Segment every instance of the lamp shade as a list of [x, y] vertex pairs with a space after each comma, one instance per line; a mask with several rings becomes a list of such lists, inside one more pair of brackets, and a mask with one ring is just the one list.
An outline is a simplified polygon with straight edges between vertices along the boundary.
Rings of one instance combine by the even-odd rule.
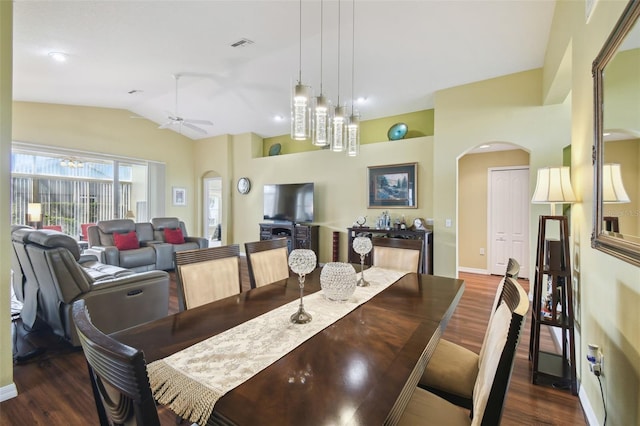
[[616, 163], [603, 164], [602, 187], [603, 203], [629, 203], [630, 199], [624, 187], [621, 172], [621, 165]]
[[569, 167], [545, 167], [538, 169], [536, 186], [532, 200], [532, 203], [554, 204], [557, 203], [571, 203], [576, 201], [576, 199], [571, 184]]
[[125, 215], [125, 218], [130, 219], [134, 219], [135, 217], [135, 215], [133, 211], [132, 210], [128, 210]]
[[29, 221], [32, 222], [39, 222], [41, 221], [42, 209], [41, 203], [28, 203], [27, 209], [27, 213], [29, 217]]

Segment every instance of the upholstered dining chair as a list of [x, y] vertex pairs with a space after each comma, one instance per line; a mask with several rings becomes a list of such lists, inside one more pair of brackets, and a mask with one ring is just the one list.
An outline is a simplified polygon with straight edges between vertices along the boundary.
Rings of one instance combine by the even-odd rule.
[[509, 258], [507, 266], [505, 273], [505, 276], [510, 277], [516, 279], [518, 279], [520, 268], [519, 262], [515, 259], [513, 258]]
[[474, 382], [471, 413], [466, 409], [417, 386], [398, 424], [404, 426], [433, 424], [462, 425], [498, 425], [501, 419], [505, 397], [509, 384], [516, 352], [529, 304], [528, 296], [522, 287], [513, 278], [505, 277], [505, 294], [489, 323], [486, 348], [479, 360], [479, 371]]
[[286, 238], [276, 238], [278, 239], [265, 240], [245, 243], [245, 250], [251, 289], [289, 278], [288, 255], [288, 244]]
[[176, 267], [176, 271], [179, 305], [181, 310], [190, 309], [223, 298], [239, 294], [241, 290], [239, 251], [239, 245], [232, 245], [174, 252], [174, 260]]
[[415, 239], [389, 238], [373, 238], [372, 241], [373, 246], [372, 257], [373, 266], [378, 266], [383, 268], [409, 272], [418, 272], [422, 256], [423, 241]]
[[[479, 368], [479, 361], [486, 349], [489, 328], [487, 328], [479, 354], [446, 339], [440, 340], [419, 382], [418, 386], [436, 394], [450, 402], [465, 408], [471, 409], [472, 405], [473, 388], [476, 380]], [[497, 287], [489, 319], [489, 323], [501, 301], [507, 296], [512, 297], [516, 290], [514, 285], [519, 269], [519, 263], [511, 257], [504, 276]], [[513, 278], [507, 281], [506, 277]], [[514, 273], [515, 277], [509, 275]]]
[[102, 426], [114, 424], [141, 425], [160, 425], [157, 410], [150, 386], [143, 352], [119, 342], [98, 330], [92, 323], [84, 300], [80, 299], [73, 304], [73, 318], [86, 360], [99, 419]]

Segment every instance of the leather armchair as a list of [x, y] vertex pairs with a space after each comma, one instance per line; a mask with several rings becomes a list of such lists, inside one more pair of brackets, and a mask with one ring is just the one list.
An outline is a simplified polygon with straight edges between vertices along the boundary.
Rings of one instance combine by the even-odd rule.
[[[131, 219], [116, 219], [112, 220], [100, 221], [94, 226], [88, 227], [89, 247], [84, 253], [95, 255], [100, 262], [140, 272], [161, 269], [159, 270], [171, 269], [172, 264], [165, 259], [172, 256], [171, 247], [153, 239], [153, 231], [150, 224], [141, 223], [137, 224]], [[135, 231], [139, 242], [139, 248], [120, 250], [115, 245], [114, 234], [125, 234]]]
[[14, 290], [16, 297], [23, 305], [20, 314], [23, 324], [29, 329], [34, 328], [37, 317], [37, 304], [38, 286], [36, 277], [26, 251], [26, 236], [35, 228], [19, 225], [13, 225], [11, 228], [12, 249], [11, 254], [11, 265], [13, 273], [12, 277]]
[[[80, 345], [71, 315], [71, 306], [75, 300], [84, 299], [91, 312], [93, 323], [102, 331], [107, 334], [168, 315], [169, 293], [169, 274], [163, 271], [151, 271], [139, 273], [117, 267], [102, 264], [93, 256], [80, 256], [77, 241], [66, 235], [55, 231], [27, 230], [14, 231], [14, 241], [22, 239], [27, 257], [20, 260], [29, 262], [37, 282], [36, 301], [31, 300], [30, 305], [36, 305], [37, 317], [50, 326], [53, 332], [76, 346]], [[25, 293], [25, 307], [27, 303], [27, 297], [33, 297], [33, 294]]]
[[[12, 286], [17, 299], [21, 302], [25, 301], [24, 300], [24, 289], [26, 282], [26, 276], [19, 261], [17, 252], [15, 247], [12, 247], [10, 257], [11, 255]], [[11, 225], [11, 234], [13, 239], [13, 232], [19, 229], [30, 229], [30, 226], [20, 225]]]

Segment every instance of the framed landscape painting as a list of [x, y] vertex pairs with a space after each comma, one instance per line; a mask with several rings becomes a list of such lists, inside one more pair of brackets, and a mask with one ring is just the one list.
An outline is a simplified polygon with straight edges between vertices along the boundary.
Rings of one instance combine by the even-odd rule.
[[402, 164], [368, 167], [368, 208], [417, 208], [417, 163]]

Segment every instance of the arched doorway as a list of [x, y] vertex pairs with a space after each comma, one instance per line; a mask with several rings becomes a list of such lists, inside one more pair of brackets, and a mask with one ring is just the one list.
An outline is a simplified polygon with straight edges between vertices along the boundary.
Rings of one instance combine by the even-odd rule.
[[204, 235], [209, 241], [209, 246], [212, 247], [222, 245], [223, 202], [222, 185], [222, 178], [209, 173], [203, 179], [203, 203], [204, 211], [202, 216], [204, 221], [203, 225]]
[[513, 257], [518, 260], [523, 270], [527, 270], [529, 254], [529, 152], [514, 144], [492, 142], [476, 146], [458, 158], [458, 271], [485, 274], [503, 274], [509, 257]]

